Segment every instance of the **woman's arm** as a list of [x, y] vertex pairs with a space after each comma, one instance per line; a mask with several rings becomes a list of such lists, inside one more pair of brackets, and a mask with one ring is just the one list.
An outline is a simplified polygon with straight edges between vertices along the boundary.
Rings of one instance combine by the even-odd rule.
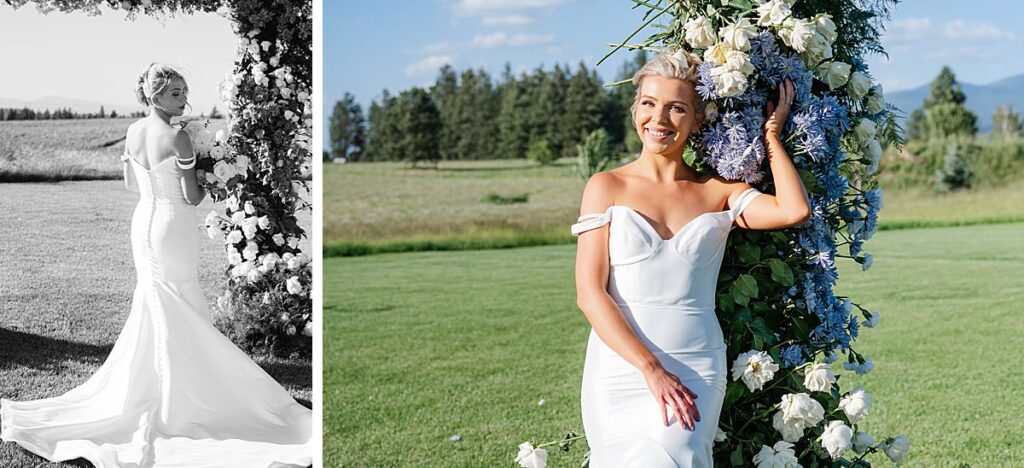
[[[577, 256], [575, 269], [577, 292], [577, 304], [601, 340], [620, 356], [642, 372], [652, 393], [658, 402], [662, 413], [664, 425], [668, 425], [666, 406], [672, 405], [681, 425], [685, 425], [692, 429], [699, 418], [699, 413], [693, 401], [697, 396], [684, 386], [677, 377], [669, 373], [655, 356], [640, 340], [606, 289], [609, 275], [609, 260], [608, 243], [609, 229], [606, 225], [580, 234], [577, 245]], [[614, 176], [606, 173], [597, 173], [591, 178], [584, 191], [581, 213], [602, 213], [613, 204]]]
[[131, 166], [130, 156], [127, 145], [127, 137], [125, 140], [125, 148], [121, 157], [124, 181], [126, 190], [137, 193], [138, 189], [137, 181], [135, 178], [134, 170]]
[[182, 173], [181, 183], [184, 196], [186, 200], [193, 205], [199, 205], [205, 197], [206, 193], [199, 184], [197, 178], [195, 168], [196, 157], [189, 135], [183, 130], [179, 130], [175, 137], [174, 145], [177, 156], [177, 164]]
[[[792, 82], [787, 78], [784, 84], [780, 84], [779, 102], [777, 106], [769, 101], [768, 106], [769, 116], [765, 124], [765, 143], [776, 192], [774, 196], [765, 194], [755, 198], [736, 221], [738, 226], [751, 229], [768, 230], [788, 227], [803, 223], [811, 216], [807, 193], [796, 169], [784, 148], [781, 137], [782, 130], [795, 94]], [[734, 200], [742, 190], [734, 190], [730, 198], [730, 206], [733, 206]], [[743, 189], [749, 186], [742, 184]]]

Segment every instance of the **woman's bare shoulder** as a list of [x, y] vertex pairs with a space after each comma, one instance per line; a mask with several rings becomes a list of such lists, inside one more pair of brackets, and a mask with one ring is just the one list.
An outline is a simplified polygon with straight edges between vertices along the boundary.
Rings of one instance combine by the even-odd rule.
[[616, 194], [621, 190], [622, 182], [622, 175], [618, 169], [594, 173], [588, 180], [584, 189], [581, 209], [581, 213], [596, 212], [602, 212], [610, 206], [614, 205]]

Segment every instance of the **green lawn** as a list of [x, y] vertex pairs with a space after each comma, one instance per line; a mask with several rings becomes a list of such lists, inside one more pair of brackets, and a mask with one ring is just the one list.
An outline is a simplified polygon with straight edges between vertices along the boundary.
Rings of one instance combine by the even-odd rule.
[[[584, 181], [573, 171], [572, 160], [564, 159], [552, 166], [540, 166], [527, 160], [443, 161], [437, 169], [413, 168], [404, 163], [357, 163], [324, 165], [324, 236], [325, 256], [343, 256], [384, 251], [448, 250], [573, 243], [567, 228], [577, 217]], [[928, 189], [911, 189], [885, 192], [885, 209], [881, 212], [880, 229], [1002, 222], [1024, 222], [1024, 192], [1016, 184], [1002, 187], [982, 188], [949, 194], [938, 194]], [[526, 203], [496, 204], [485, 200], [490, 196], [514, 197], [528, 194]]]
[[[128, 314], [136, 279], [129, 240], [130, 220], [138, 196], [125, 191], [121, 181], [91, 181], [48, 184], [0, 184], [0, 198], [4, 208], [0, 212], [0, 346], [0, 397], [19, 400], [56, 396], [82, 383], [98, 368], [109, 352]], [[300, 401], [311, 402], [312, 370], [310, 361], [267, 358], [260, 363]], [[203, 244], [200, 275], [208, 302], [213, 303], [222, 286], [223, 250], [219, 242], [209, 240]], [[0, 466], [90, 466], [86, 463], [52, 465], [12, 444], [0, 444]], [[214, 205], [208, 200], [198, 208], [197, 225]], [[308, 229], [311, 217], [303, 212], [299, 222]]]
[[[520, 441], [543, 441], [570, 430], [581, 430], [578, 395], [588, 325], [574, 305], [573, 245], [560, 245], [519, 249], [412, 253], [329, 259], [325, 260], [324, 429], [326, 466], [510, 466]], [[879, 232], [867, 245], [877, 260], [867, 273], [851, 262], [842, 264], [839, 291], [883, 314], [878, 329], [865, 329], [855, 348], [876, 360], [876, 370], [862, 378], [842, 373], [845, 390], [861, 382], [874, 397], [874, 405], [862, 428], [877, 437], [905, 433], [913, 443], [907, 466], [1023, 466], [1024, 458], [1024, 374], [1019, 355], [1024, 346], [1024, 325], [1019, 314], [1024, 298], [1024, 223]], [[577, 466], [585, 445], [568, 454], [551, 454], [551, 466]], [[876, 466], [892, 466], [884, 456], [875, 457]], [[448, 440], [458, 433], [460, 442]]]

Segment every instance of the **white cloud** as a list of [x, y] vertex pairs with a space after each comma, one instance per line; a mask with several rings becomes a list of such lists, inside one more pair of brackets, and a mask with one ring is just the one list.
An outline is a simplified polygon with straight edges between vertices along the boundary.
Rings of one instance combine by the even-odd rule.
[[513, 14], [507, 14], [509, 15], [487, 16], [481, 17], [481, 23], [485, 26], [525, 26], [530, 24], [534, 21], [531, 17], [523, 15]]
[[422, 52], [427, 54], [434, 55], [441, 55], [449, 51], [453, 48], [453, 44], [449, 42], [445, 41], [445, 42], [436, 43], [427, 45], [422, 48]]
[[407, 66], [404, 71], [406, 76], [412, 76], [435, 72], [444, 65], [452, 65], [454, 61], [453, 57], [448, 55], [432, 55]]
[[510, 35], [500, 31], [491, 34], [474, 36], [473, 45], [479, 48], [518, 47], [552, 44], [555, 41], [553, 35], [539, 35], [517, 34]]
[[961, 20], [955, 20], [946, 24], [943, 28], [943, 34], [946, 38], [953, 39], [996, 39], [1017, 40], [1016, 34], [1001, 29], [993, 24], [985, 22], [968, 22]]
[[453, 6], [453, 10], [459, 14], [469, 16], [478, 16], [496, 12], [521, 10], [542, 9], [558, 5], [566, 2], [568, 0], [458, 0]]

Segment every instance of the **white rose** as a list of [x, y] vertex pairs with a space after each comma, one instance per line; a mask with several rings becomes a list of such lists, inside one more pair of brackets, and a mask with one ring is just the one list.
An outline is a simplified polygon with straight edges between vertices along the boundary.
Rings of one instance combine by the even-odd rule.
[[688, 21], [684, 25], [685, 39], [693, 48], [706, 48], [712, 45], [716, 42], [716, 38], [712, 23], [707, 17], [699, 16]]
[[237, 250], [237, 249], [233, 247], [228, 247], [228, 260], [230, 265], [237, 265], [241, 263], [243, 259], [241, 255]]
[[237, 211], [232, 214], [231, 219], [232, 223], [236, 225], [241, 225], [244, 221], [245, 217], [245, 213], [242, 211]]
[[883, 87], [879, 84], [877, 84], [872, 87], [867, 96], [865, 103], [865, 108], [869, 114], [876, 114], [883, 111], [885, 106]]
[[213, 146], [210, 151], [210, 155], [213, 159], [218, 161], [222, 160], [225, 156], [227, 151], [226, 151], [225, 147], [221, 145]]
[[239, 211], [239, 202], [238, 198], [234, 195], [232, 195], [225, 200], [225, 204], [227, 208], [231, 211]]
[[285, 242], [284, 237], [281, 233], [277, 233], [272, 236], [272, 241], [278, 246], [283, 246]]
[[854, 434], [852, 441], [852, 448], [857, 455], [862, 455], [875, 443], [874, 438], [865, 432], [858, 432]]
[[741, 378], [750, 391], [760, 390], [766, 382], [770, 381], [779, 367], [765, 351], [751, 350], [738, 356], [733, 363], [732, 372], [734, 381]]
[[243, 173], [248, 170], [249, 162], [249, 157], [242, 155], [240, 155], [235, 158], [235, 166], [239, 173]]
[[232, 244], [236, 244], [243, 239], [243, 233], [238, 230], [231, 230], [228, 234], [226, 239], [227, 243]]
[[816, 74], [821, 81], [828, 85], [832, 91], [846, 84], [850, 77], [851, 65], [846, 63], [835, 61], [820, 64], [815, 70]]
[[843, 453], [852, 447], [852, 439], [853, 433], [851, 428], [845, 425], [843, 421], [839, 420], [834, 420], [829, 422], [821, 436], [817, 439], [821, 441], [822, 447], [826, 449], [834, 461], [838, 459]]
[[790, 7], [787, 3], [781, 0], [771, 0], [757, 7], [757, 12], [759, 16], [757, 23], [758, 26], [779, 25], [792, 14]]
[[220, 180], [220, 179], [216, 177], [216, 175], [211, 172], [204, 172], [204, 176], [207, 183], [212, 184], [217, 184]]
[[744, 51], [750, 50], [750, 39], [757, 35], [757, 28], [751, 24], [747, 18], [741, 18], [740, 20], [721, 29], [719, 33], [722, 40], [734, 49]]
[[732, 50], [728, 44], [722, 42], [714, 45], [705, 50], [703, 55], [704, 61], [714, 62], [715, 64], [724, 65], [727, 61], [727, 55], [728, 51]]
[[310, 256], [303, 252], [301, 252], [297, 254], [295, 258], [297, 258], [300, 263], [300, 264], [304, 265], [308, 263], [312, 260]]
[[746, 89], [748, 85], [747, 77], [738, 71], [732, 71], [725, 67], [721, 66], [711, 69], [711, 77], [716, 87], [716, 91], [720, 96], [727, 97], [737, 96], [743, 93]]
[[721, 428], [717, 428], [717, 430], [716, 434], [714, 438], [714, 442], [722, 442], [726, 440], [727, 438], [727, 434]]
[[204, 220], [204, 224], [208, 226], [219, 225], [218, 221], [220, 220], [219, 214], [215, 211], [210, 211], [206, 216]]
[[213, 240], [223, 234], [219, 226], [215, 225], [211, 225], [207, 227], [207, 234], [209, 239]]
[[866, 417], [871, 406], [872, 398], [870, 394], [865, 391], [863, 387], [858, 386], [842, 398], [839, 403], [839, 408], [841, 408], [847, 416], [851, 424], [856, 424], [865, 417]]
[[808, 390], [813, 391], [826, 392], [830, 390], [833, 383], [835, 383], [836, 379], [828, 364], [821, 363], [817, 363], [805, 374], [804, 385]]
[[831, 46], [821, 34], [815, 33], [808, 41], [805, 47], [805, 51], [800, 54], [808, 68], [815, 66], [823, 60], [830, 59], [833, 57]]
[[761, 451], [753, 457], [753, 462], [757, 468], [798, 468], [801, 466], [793, 448], [793, 444], [785, 441], [779, 441], [772, 447], [762, 445]]
[[547, 453], [545, 449], [541, 448], [534, 448], [529, 442], [525, 442], [519, 445], [519, 451], [514, 461], [522, 468], [545, 468], [547, 461]]
[[897, 435], [891, 443], [886, 444], [884, 451], [887, 456], [895, 463], [900, 463], [906, 460], [910, 447], [910, 441], [903, 435]]
[[255, 260], [259, 252], [259, 248], [257, 244], [252, 241], [248, 241], [246, 246], [242, 253], [244, 258], [247, 260]]
[[290, 261], [291, 259], [295, 258], [295, 255], [289, 252], [287, 252], [281, 256], [281, 261], [286, 263]]
[[227, 132], [223, 129], [219, 129], [215, 134], [215, 139], [218, 141], [222, 143], [226, 143], [228, 137]]
[[286, 282], [286, 286], [287, 290], [290, 294], [297, 295], [302, 293], [303, 288], [297, 276], [291, 276]]
[[242, 229], [244, 234], [247, 239], [253, 239], [257, 232], [257, 224], [258, 222], [256, 217], [251, 216], [245, 218], [242, 223]]
[[748, 54], [744, 52], [736, 50], [729, 50], [726, 54], [726, 59], [725, 66], [730, 69], [741, 73], [748, 76], [755, 70], [750, 61]]
[[220, 179], [225, 182], [232, 178], [236, 173], [235, 168], [223, 160], [221, 160], [216, 162], [213, 168], [213, 173]]
[[783, 22], [783, 28], [779, 30], [778, 34], [785, 44], [798, 52], [802, 52], [806, 51], [808, 43], [812, 40], [816, 32], [812, 23], [808, 21], [800, 19], [788, 18]]
[[870, 357], [866, 358], [864, 364], [860, 364], [855, 362], [847, 362], [843, 363], [844, 369], [849, 370], [855, 371], [859, 375], [864, 375], [870, 372], [874, 367], [874, 363]]
[[268, 216], [265, 215], [258, 218], [258, 223], [259, 228], [264, 230], [268, 229], [270, 224]]
[[877, 162], [880, 158], [883, 151], [881, 146], [879, 142], [876, 138], [871, 138], [870, 140], [866, 141], [863, 147], [869, 162]]
[[[862, 263], [862, 271], [866, 271], [872, 267], [873, 263], [873, 254], [865, 254]], [[864, 323], [868, 328], [872, 328], [877, 322], [877, 314], [873, 314], [872, 317], [873, 322], [869, 324], [870, 320]]]
[[854, 129], [854, 132], [858, 140], [862, 144], [866, 144], [869, 140], [874, 138], [877, 132], [877, 125], [871, 120], [863, 117]]
[[303, 328], [302, 333], [305, 336], [312, 336], [313, 332], [312, 321], [308, 321]]
[[280, 258], [276, 253], [271, 252], [271, 253], [266, 254], [261, 257], [261, 263], [264, 270], [270, 271], [274, 269], [276, 265]]
[[803, 436], [804, 428], [802, 425], [794, 423], [786, 423], [782, 411], [779, 411], [774, 414], [772, 421], [773, 428], [775, 428], [781, 435], [786, 442], [797, 442]]
[[294, 271], [300, 269], [303, 264], [301, 257], [295, 256], [286, 261], [288, 269]]
[[244, 205], [244, 209], [245, 213], [251, 215], [255, 214], [256, 211], [254, 206], [251, 201], [246, 201]]
[[297, 330], [295, 326], [293, 325], [288, 325], [286, 328], [286, 334], [289, 336], [293, 336], [296, 334]]
[[249, 272], [255, 269], [255, 265], [250, 262], [242, 262], [232, 268], [231, 272], [234, 277], [240, 277], [247, 276]]
[[876, 311], [872, 311], [874, 312], [870, 312], [871, 317], [862, 323], [863, 326], [869, 328], [873, 328], [879, 323], [880, 319], [880, 312]]
[[833, 44], [837, 37], [837, 30], [836, 26], [832, 20], [830, 15], [826, 14], [818, 16], [814, 22], [815, 29], [817, 33], [822, 35], [829, 44]]
[[847, 87], [850, 97], [855, 100], [861, 100], [868, 92], [872, 86], [870, 78], [865, 73], [857, 70], [850, 75]]
[[254, 283], [259, 281], [262, 277], [262, 273], [258, 269], [254, 269], [250, 271], [249, 271], [247, 275], [247, 279], [250, 283]]
[[299, 242], [299, 237], [289, 236], [287, 240], [287, 243], [289, 247], [293, 249], [297, 249]]
[[300, 102], [303, 102], [308, 100], [309, 99], [309, 95], [306, 91], [302, 91], [298, 93], [297, 98]]
[[805, 393], [797, 393], [784, 395], [781, 400], [780, 407], [784, 420], [785, 424], [798, 424], [804, 427], [810, 427], [819, 423], [824, 417], [824, 409], [821, 404]]

